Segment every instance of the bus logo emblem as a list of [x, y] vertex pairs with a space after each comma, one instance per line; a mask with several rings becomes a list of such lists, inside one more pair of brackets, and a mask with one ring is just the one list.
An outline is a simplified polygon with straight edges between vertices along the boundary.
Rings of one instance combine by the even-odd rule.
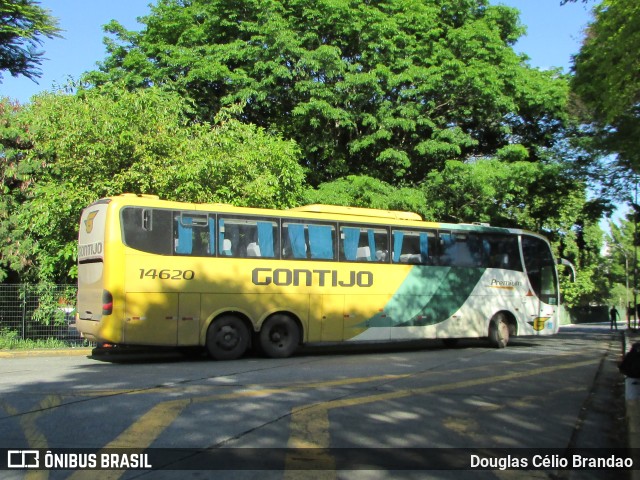
[[98, 213], [98, 209], [94, 211], [90, 212], [87, 218], [84, 223], [85, 223], [85, 229], [87, 234], [91, 233], [92, 230], [94, 225], [94, 220]]
[[545, 327], [547, 322], [552, 319], [549, 317], [538, 317], [534, 319], [533, 324], [533, 329], [536, 331], [540, 331], [544, 330]]

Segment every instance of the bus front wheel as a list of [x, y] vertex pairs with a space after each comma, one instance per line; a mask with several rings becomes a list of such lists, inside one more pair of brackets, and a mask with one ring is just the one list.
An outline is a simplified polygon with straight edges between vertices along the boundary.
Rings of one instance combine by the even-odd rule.
[[267, 319], [260, 330], [259, 339], [261, 350], [268, 356], [272, 358], [282, 358], [290, 356], [297, 349], [300, 339], [300, 331], [298, 325], [291, 317], [281, 314], [277, 314]]
[[219, 360], [231, 360], [239, 358], [244, 354], [247, 349], [249, 344], [250, 334], [249, 330], [241, 318], [231, 315], [225, 315], [212, 322], [208, 329], [207, 334], [206, 346], [209, 354], [212, 358]]
[[498, 313], [491, 319], [489, 326], [489, 341], [491, 345], [497, 348], [505, 348], [509, 342], [510, 332], [506, 317], [503, 313]]

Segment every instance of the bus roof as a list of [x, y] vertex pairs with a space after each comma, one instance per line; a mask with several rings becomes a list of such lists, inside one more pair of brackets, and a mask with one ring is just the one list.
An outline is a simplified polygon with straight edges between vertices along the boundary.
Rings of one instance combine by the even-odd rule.
[[389, 219], [423, 221], [423, 219], [418, 213], [399, 211], [374, 209], [357, 207], [339, 206], [319, 204], [313, 204], [309, 205], [303, 206], [288, 209], [292, 211], [344, 215], [349, 215], [365, 217], [372, 217]]
[[102, 199], [97, 202], [114, 201], [122, 200], [123, 204], [136, 205], [156, 206], [163, 208], [187, 209], [196, 211], [209, 210], [218, 210], [226, 212], [236, 212], [240, 214], [261, 215], [279, 215], [285, 217], [295, 217], [301, 214], [309, 214], [316, 218], [328, 219], [334, 216], [337, 221], [341, 218], [350, 217], [350, 221], [358, 221], [356, 217], [360, 217], [362, 221], [370, 221], [376, 223], [385, 223], [389, 221], [406, 222], [401, 224], [415, 228], [422, 227], [499, 233], [522, 234], [534, 235], [545, 238], [540, 234], [515, 228], [497, 227], [479, 223], [474, 224], [462, 223], [456, 224], [425, 220], [417, 213], [411, 212], [318, 204], [307, 205], [280, 210], [251, 207], [239, 207], [224, 203], [195, 203], [161, 199], [155, 195], [125, 193], [120, 195]]

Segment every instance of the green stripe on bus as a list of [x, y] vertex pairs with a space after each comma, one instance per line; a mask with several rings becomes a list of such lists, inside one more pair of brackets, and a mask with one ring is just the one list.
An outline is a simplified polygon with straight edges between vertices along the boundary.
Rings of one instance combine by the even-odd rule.
[[483, 268], [447, 267], [414, 266], [397, 291], [381, 312], [375, 315], [359, 326], [364, 327], [397, 327], [433, 325], [445, 321], [458, 311], [468, 298], [485, 271]]

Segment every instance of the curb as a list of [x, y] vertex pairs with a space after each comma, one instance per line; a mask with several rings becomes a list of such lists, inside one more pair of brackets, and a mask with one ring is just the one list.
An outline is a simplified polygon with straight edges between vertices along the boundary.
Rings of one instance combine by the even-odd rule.
[[67, 349], [47, 349], [25, 350], [0, 350], [0, 358], [13, 358], [36, 357], [59, 356], [89, 356], [92, 354], [93, 348], [69, 348]]
[[[625, 377], [625, 412], [627, 428], [628, 442], [628, 447], [634, 463], [634, 468], [631, 473], [631, 480], [640, 480], [640, 470], [637, 469], [640, 464], [640, 454], [638, 449], [640, 448], [640, 379], [637, 378]], [[633, 342], [638, 340], [637, 335], [632, 335], [626, 330], [623, 336], [623, 344], [622, 346], [623, 354], [627, 352], [630, 346]]]

